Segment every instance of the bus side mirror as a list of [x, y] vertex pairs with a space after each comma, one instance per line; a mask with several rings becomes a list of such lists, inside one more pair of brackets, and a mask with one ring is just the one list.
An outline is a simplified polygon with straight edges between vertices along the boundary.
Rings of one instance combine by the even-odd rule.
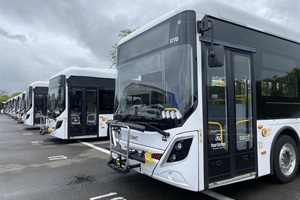
[[208, 54], [208, 63], [209, 67], [222, 67], [224, 64], [224, 46], [222, 45], [213, 45]]

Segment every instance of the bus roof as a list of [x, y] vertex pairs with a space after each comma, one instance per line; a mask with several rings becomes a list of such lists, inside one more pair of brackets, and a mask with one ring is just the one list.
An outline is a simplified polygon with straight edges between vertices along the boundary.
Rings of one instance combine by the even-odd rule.
[[36, 81], [32, 83], [28, 86], [28, 87], [32, 86], [33, 88], [38, 87], [48, 87], [49, 85], [49, 81]]
[[60, 75], [65, 75], [67, 79], [68, 78], [71, 76], [80, 76], [91, 77], [110, 78], [115, 79], [117, 75], [117, 74], [115, 69], [97, 68], [86, 68], [72, 67], [67, 69], [66, 69], [52, 76], [50, 79], [54, 78]]
[[188, 10], [193, 10], [198, 14], [203, 17], [206, 15], [221, 19], [229, 22], [262, 32], [269, 34], [289, 40], [300, 43], [300, 31], [296, 31], [287, 27], [283, 26], [254, 15], [250, 13], [243, 11], [239, 9], [223, 3], [217, 0], [192, 0], [178, 6], [178, 7], [174, 9], [144, 26], [140, 28], [121, 40], [118, 44], [119, 45], [129, 40], [134, 37], [158, 24], [175, 15], [181, 12]]

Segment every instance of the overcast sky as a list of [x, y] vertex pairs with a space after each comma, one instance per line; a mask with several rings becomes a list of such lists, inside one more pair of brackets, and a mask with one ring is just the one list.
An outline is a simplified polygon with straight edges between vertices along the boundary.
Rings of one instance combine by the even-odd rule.
[[[15, 92], [23, 92], [30, 83], [39, 80], [48, 80], [51, 76], [64, 69], [71, 67], [85, 67], [108, 68], [111, 64], [107, 57], [112, 46], [119, 41], [118, 35], [121, 30], [127, 28], [136, 28], [142, 26], [174, 8], [187, 0], [112, 0], [0, 0], [0, 89], [5, 91], [10, 95]], [[253, 0], [249, 1], [241, 0], [223, 0], [231, 5], [289, 27], [298, 30], [300, 29], [300, 0]]]

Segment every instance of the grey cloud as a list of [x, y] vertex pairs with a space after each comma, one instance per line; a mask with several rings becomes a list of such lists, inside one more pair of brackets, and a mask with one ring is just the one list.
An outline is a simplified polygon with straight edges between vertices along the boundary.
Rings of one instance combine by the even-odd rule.
[[[22, 90], [30, 83], [37, 80], [44, 80], [64, 69], [72, 66], [87, 67], [107, 67], [110, 65], [107, 56], [112, 46], [119, 41], [118, 35], [121, 29], [140, 27], [169, 11], [173, 8], [186, 0], [163, 1], [159, 0], [148, 1], [142, 0], [51, 0], [44, 1], [37, 0], [1, 0], [1, 10], [0, 17], [3, 19], [1, 24], [0, 33], [1, 37], [6, 37], [5, 46], [1, 44], [5, 51], [2, 51], [1, 82], [0, 89], [6, 90], [10, 93]], [[231, 0], [230, 4], [246, 10], [252, 13], [277, 22], [290, 27], [298, 27], [300, 30], [299, 23], [300, 3], [295, 4], [295, 0], [254, 0], [250, 1], [238, 0]], [[22, 43], [10, 42], [14, 40], [27, 41]], [[64, 45], [66, 39], [68, 44]], [[78, 51], [72, 51], [78, 48]]]
[[19, 34], [12, 34], [5, 30], [1, 27], [0, 28], [0, 35], [1, 35], [9, 39], [15, 40], [19, 40], [19, 41], [23, 42], [27, 41], [27, 37], [25, 35]]

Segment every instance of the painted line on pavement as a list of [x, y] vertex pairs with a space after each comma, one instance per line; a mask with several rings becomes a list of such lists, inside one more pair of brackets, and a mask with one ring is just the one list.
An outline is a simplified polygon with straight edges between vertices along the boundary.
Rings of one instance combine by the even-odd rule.
[[30, 135], [33, 135], [33, 133], [25, 133], [21, 135], [27, 136]]
[[40, 145], [45, 142], [42, 141], [31, 141], [31, 144], [34, 145]]
[[116, 192], [112, 192], [112, 193], [107, 194], [95, 197], [90, 198], [90, 200], [95, 200], [107, 197], [113, 196], [117, 194]]
[[47, 157], [50, 161], [57, 160], [67, 159], [67, 157], [63, 155], [59, 155], [57, 156], [53, 156]]
[[98, 147], [90, 143], [85, 142], [78, 140], [77, 139], [78, 142], [85, 145], [95, 149], [104, 153], [109, 154], [110, 154], [110, 151], [100, 147]]
[[202, 193], [215, 199], [220, 200], [235, 200], [229, 197], [227, 197], [223, 195], [213, 191], [209, 190], [204, 190], [206, 191], [202, 191]]

